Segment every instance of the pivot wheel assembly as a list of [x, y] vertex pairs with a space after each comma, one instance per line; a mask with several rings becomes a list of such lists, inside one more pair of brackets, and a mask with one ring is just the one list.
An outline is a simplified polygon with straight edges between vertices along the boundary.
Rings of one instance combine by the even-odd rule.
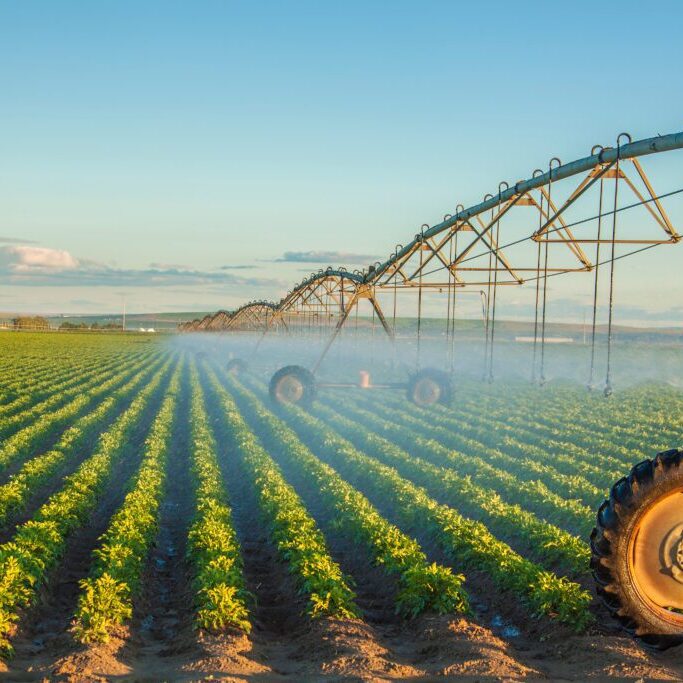
[[297, 365], [292, 365], [281, 368], [272, 376], [269, 387], [269, 395], [274, 402], [282, 404], [295, 404], [310, 405], [315, 397], [315, 380], [313, 374], [305, 368]]
[[593, 555], [591, 564], [599, 593], [607, 606], [623, 627], [646, 644], [663, 649], [683, 642], [683, 451], [673, 450], [659, 454], [654, 460], [647, 460], [634, 467], [630, 475], [614, 485], [609, 500], [602, 505], [598, 514], [598, 522], [591, 539]]
[[437, 403], [446, 404], [450, 404], [452, 400], [452, 384], [450, 376], [446, 373], [436, 369], [428, 368], [418, 372], [410, 378], [408, 383], [407, 396], [410, 401], [419, 406], [429, 406]]

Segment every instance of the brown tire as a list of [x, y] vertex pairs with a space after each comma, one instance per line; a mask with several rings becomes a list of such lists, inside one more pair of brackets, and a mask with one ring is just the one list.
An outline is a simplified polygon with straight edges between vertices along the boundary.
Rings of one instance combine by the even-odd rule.
[[409, 401], [421, 407], [428, 407], [437, 403], [448, 405], [452, 402], [453, 390], [451, 378], [447, 373], [437, 369], [431, 368], [426, 368], [416, 373], [409, 378], [407, 389], [407, 397]]
[[279, 404], [298, 404], [307, 407], [311, 405], [315, 397], [316, 391], [315, 378], [309, 370], [300, 366], [292, 365], [279, 369], [272, 377], [269, 386], [269, 394], [272, 401]]
[[618, 481], [612, 488], [609, 499], [602, 504], [597, 515], [597, 525], [591, 536], [592, 559], [591, 566], [598, 593], [612, 614], [628, 632], [648, 646], [663, 649], [683, 643], [683, 450], [670, 450], [657, 455], [655, 459], [643, 461], [634, 467], [628, 476]]

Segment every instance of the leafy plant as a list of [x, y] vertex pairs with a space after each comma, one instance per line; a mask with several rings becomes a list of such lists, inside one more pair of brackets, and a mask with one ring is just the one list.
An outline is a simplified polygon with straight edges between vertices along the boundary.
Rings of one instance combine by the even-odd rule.
[[112, 629], [128, 620], [132, 614], [132, 599], [139, 592], [143, 573], [149, 550], [157, 532], [158, 514], [166, 476], [166, 461], [175, 416], [180, 375], [180, 365], [174, 373], [160, 409], [152, 425], [146, 441], [142, 461], [132, 487], [110, 522], [108, 529], [100, 539], [100, 546], [93, 553], [94, 558], [89, 577], [80, 581], [81, 593], [75, 616], [74, 629], [75, 637], [82, 642], [106, 642]]
[[334, 521], [334, 526], [352, 540], [365, 546], [375, 563], [390, 575], [397, 575], [399, 583], [396, 602], [396, 611], [404, 615], [413, 617], [428, 609], [440, 613], [469, 612], [468, 600], [462, 585], [464, 577], [453, 574], [449, 568], [429, 563], [419, 544], [386, 520], [366, 497], [341, 478], [333, 468], [320, 462], [291, 429], [264, 407], [256, 398], [233, 380], [229, 387], [238, 397], [244, 414], [251, 418], [257, 431], [278, 455], [294, 467], [310, 489], [317, 491]]
[[195, 489], [195, 509], [188, 536], [187, 554], [194, 571], [195, 607], [195, 623], [198, 628], [218, 632], [230, 626], [247, 632], [251, 630], [247, 602], [250, 596], [245, 586], [240, 549], [216, 456], [216, 441], [206, 413], [203, 393], [194, 363], [191, 368], [191, 385], [192, 389], [191, 410], [192, 475]]
[[312, 617], [326, 615], [338, 617], [356, 617], [360, 613], [354, 601], [354, 594], [336, 562], [330, 557], [324, 537], [293, 488], [285, 480], [280, 470], [249, 429], [233, 400], [211, 372], [210, 383], [222, 407], [221, 418], [243, 465], [244, 470], [255, 490], [261, 512], [268, 525], [271, 539], [283, 559], [287, 562], [289, 570], [296, 580], [300, 593], [306, 596], [308, 614]]

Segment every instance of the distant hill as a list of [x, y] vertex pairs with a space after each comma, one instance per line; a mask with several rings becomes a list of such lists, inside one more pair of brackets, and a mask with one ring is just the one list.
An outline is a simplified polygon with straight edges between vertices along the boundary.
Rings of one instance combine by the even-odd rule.
[[[140, 328], [153, 328], [158, 331], [175, 331], [178, 323], [196, 317], [203, 317], [207, 313], [182, 312], [178, 313], [166, 313], [132, 314], [126, 316], [126, 329], [133, 331]], [[122, 325], [122, 314], [110, 315], [82, 315], [48, 316], [52, 326], [57, 327], [64, 322], [93, 324], [94, 323], [101, 325], [114, 323]]]
[[[206, 315], [206, 312], [180, 312], [173, 313], [130, 314], [126, 316], [126, 330], [133, 331], [143, 328], [147, 329], [152, 328], [158, 331], [175, 331], [177, 323]], [[45, 315], [52, 328], [58, 328], [63, 323], [70, 323], [74, 325], [79, 325], [83, 324], [89, 327], [95, 324], [101, 327], [108, 325], [115, 325], [119, 327], [122, 325], [122, 314], [69, 315]], [[0, 313], [0, 324], [4, 322], [8, 323], [18, 315], [14, 313]]]
[[[132, 331], [151, 328], [161, 332], [175, 332], [178, 323], [203, 317], [215, 311], [186, 311], [188, 312], [133, 314], [126, 315], [126, 330]], [[613, 329], [613, 336], [616, 342], [683, 343], [683, 327], [639, 327], [615, 325]], [[75, 325], [122, 325], [122, 315], [114, 314], [44, 316], [49, 320], [51, 327], [57, 328], [66, 321]], [[589, 324], [551, 322], [546, 324], [546, 336], [570, 338], [576, 343], [582, 343], [585, 339], [590, 340], [591, 329]], [[496, 337], [501, 341], [514, 341], [518, 337], [528, 337], [534, 335], [534, 323], [530, 321], [496, 320]], [[477, 340], [483, 336], [483, 321], [472, 319], [456, 319], [455, 324], [456, 335], [462, 338]], [[422, 333], [426, 336], [437, 337], [445, 335], [446, 320], [439, 318], [424, 318], [421, 324]], [[416, 319], [403, 317], [396, 320], [397, 334], [401, 336], [413, 335], [416, 329]], [[373, 323], [370, 318], [358, 317], [358, 327], [369, 329]], [[18, 314], [0, 312], [0, 323], [10, 321]], [[599, 325], [596, 331], [599, 339], [603, 341], [607, 333], [606, 325]], [[379, 323], [375, 320], [375, 325], [379, 330]], [[355, 325], [355, 321], [347, 324]]]

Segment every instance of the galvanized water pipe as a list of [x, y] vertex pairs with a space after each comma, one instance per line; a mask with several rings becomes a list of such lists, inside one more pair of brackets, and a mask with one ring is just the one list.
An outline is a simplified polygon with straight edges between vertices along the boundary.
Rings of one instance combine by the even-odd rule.
[[[617, 160], [617, 156], [621, 159], [629, 159], [683, 148], [683, 131], [676, 133], [640, 140], [623, 145], [618, 148], [605, 148], [598, 152], [587, 157], [566, 164], [553, 167], [548, 171], [524, 181], [520, 181], [507, 190], [469, 208], [458, 211], [451, 217], [425, 231], [421, 239], [433, 237], [463, 221], [495, 208], [518, 195], [554, 182], [589, 171], [602, 163], [610, 163]], [[419, 241], [414, 239], [391, 258], [366, 275], [365, 282], [372, 283], [379, 279], [395, 262], [400, 260], [414, 249]]]

